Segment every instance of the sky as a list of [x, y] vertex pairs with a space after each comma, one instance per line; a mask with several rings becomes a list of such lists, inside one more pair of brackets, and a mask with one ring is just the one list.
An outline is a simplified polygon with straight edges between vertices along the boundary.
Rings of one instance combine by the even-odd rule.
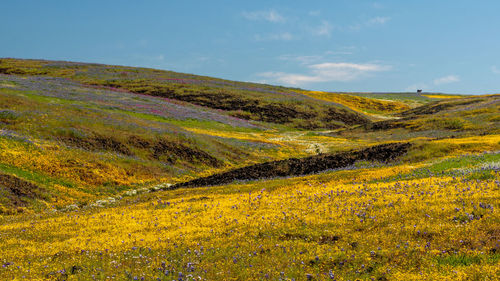
[[0, 57], [29, 58], [101, 63], [155, 68], [241, 81], [247, 81], [327, 91], [392, 92], [421, 90], [432, 92], [475, 94], [500, 93], [500, 0], [388, 0], [384, 1], [344, 0], [309, 1], [239, 0], [162, 1], [104, 0], [95, 1], [41, 0], [5, 0], [1, 2]]

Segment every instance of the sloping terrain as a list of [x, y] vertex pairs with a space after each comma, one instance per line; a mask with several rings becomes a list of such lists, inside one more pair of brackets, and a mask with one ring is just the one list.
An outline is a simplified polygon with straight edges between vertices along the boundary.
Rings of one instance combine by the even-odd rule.
[[500, 273], [500, 191], [500, 95], [458, 96], [429, 93], [330, 93], [238, 82], [159, 70], [92, 64], [28, 60], [0, 59], [0, 280], [405, 280], [496, 280]]
[[386, 117], [396, 113], [410, 109], [411, 106], [401, 101], [397, 101], [387, 100], [344, 93], [334, 93], [314, 91], [304, 91], [304, 94], [315, 98], [340, 104], [347, 106], [353, 110], [367, 114], [372, 117]]
[[[194, 133], [186, 129], [202, 127], [214, 129], [223, 132], [229, 130], [236, 132], [262, 132], [262, 128], [245, 120], [232, 117], [211, 110], [188, 104], [181, 104], [158, 98], [84, 87], [64, 79], [41, 77], [21, 77], [10, 75], [0, 75], [0, 171], [22, 178], [32, 174], [30, 181], [44, 188], [50, 196], [37, 198], [60, 207], [76, 201], [80, 202], [113, 194], [137, 185], [159, 182], [206, 173], [210, 171], [257, 162], [278, 157], [279, 146], [259, 141], [232, 139]], [[265, 157], [260, 156], [256, 151], [267, 152]]]
[[[498, 132], [498, 96], [488, 96], [440, 99], [419, 96], [419, 101], [429, 103], [414, 108], [402, 101], [386, 101], [387, 96], [398, 97], [392, 94], [374, 94], [370, 97], [359, 97], [355, 95], [322, 93], [264, 85], [243, 83], [158, 70], [64, 62], [1, 59], [0, 90], [0, 172], [34, 184], [44, 190], [45, 197], [5, 201], [5, 208], [14, 208], [13, 202], [26, 202], [23, 206], [34, 209], [43, 209], [49, 206], [61, 208], [71, 204], [88, 204], [96, 199], [119, 195], [131, 189], [165, 182], [176, 183], [221, 174], [228, 179], [249, 179], [246, 166], [273, 161], [304, 157], [320, 153], [334, 153], [376, 145], [378, 141], [405, 141], [409, 136], [439, 138], [463, 135], [493, 133]], [[287, 119], [258, 121], [234, 116], [247, 111], [231, 110], [238, 106], [230, 102], [220, 109], [208, 103], [230, 100], [242, 101], [242, 96], [255, 98], [260, 101], [254, 104], [269, 103], [273, 115], [288, 114], [285, 108], [289, 103], [307, 105], [311, 114], [316, 114], [316, 109], [325, 110], [338, 126], [334, 132], [296, 130], [297, 124], [316, 123], [313, 119], [302, 118], [299, 123]], [[373, 123], [356, 112], [376, 112], [396, 119]], [[299, 173], [268, 166], [265, 177], [299, 175]], [[206, 93], [223, 93], [219, 91], [231, 91], [231, 98], [225, 95], [199, 100]], [[158, 88], [172, 88], [175, 93], [166, 95], [149, 91]], [[326, 169], [343, 166], [325, 161], [320, 166]], [[232, 177], [230, 170], [242, 168], [242, 175]], [[402, 99], [417, 100], [416, 96], [405, 94]], [[376, 99], [373, 95], [382, 95], [383, 99]], [[251, 108], [252, 114], [259, 113]]]
[[[458, 279], [495, 280], [499, 273], [500, 250], [496, 241], [500, 238], [498, 180], [500, 176], [498, 153], [480, 153], [475, 155], [459, 155], [445, 159], [434, 159], [429, 163], [404, 163], [388, 166], [366, 165], [347, 170], [339, 170], [302, 177], [267, 180], [218, 186], [161, 191], [128, 197], [109, 206], [69, 211], [0, 217], [0, 278], [8, 280], [18, 276], [30, 279], [75, 280], [100, 279], [135, 280], [186, 280], [195, 279], [218, 280], [227, 276], [240, 280], [286, 279], [307, 280], [365, 280], [431, 280]], [[489, 148], [478, 137], [474, 147], [477, 151], [482, 149], [499, 149], [498, 136]], [[455, 139], [455, 145], [473, 143], [470, 139]], [[454, 151], [448, 154], [468, 152], [471, 146], [462, 145], [463, 152]]]
[[500, 95], [484, 95], [459, 98], [452, 98], [435, 101], [426, 104], [412, 109], [397, 113], [397, 119], [386, 120], [367, 124], [362, 128], [358, 128], [344, 131], [339, 135], [348, 136], [353, 136], [359, 134], [364, 137], [375, 138], [379, 140], [398, 140], [421, 137], [440, 138], [445, 138], [470, 135], [498, 134], [500, 126], [500, 119], [498, 118], [500, 110]]
[[127, 91], [134, 93], [160, 97], [181, 101], [223, 111], [229, 115], [248, 120], [253, 120], [281, 124], [287, 124], [299, 128], [315, 129], [320, 128], [335, 128], [363, 124], [370, 122], [366, 117], [341, 105], [326, 104], [299, 93], [294, 89], [258, 84], [236, 82], [200, 76], [150, 69], [78, 63], [31, 60], [0, 59], [0, 74], [9, 74], [29, 76], [58, 77], [67, 78], [85, 85]]
[[[370, 122], [367, 118], [341, 105], [335, 105], [305, 96], [294, 89], [236, 82], [158, 70], [90, 64], [28, 60], [0, 59], [0, 172], [28, 181], [45, 190], [44, 197], [33, 198], [22, 206], [35, 210], [51, 207], [62, 208], [71, 204], [86, 205], [97, 199], [120, 195], [130, 189], [167, 182], [179, 182], [253, 164], [293, 157], [303, 157], [318, 153], [345, 150], [349, 140], [311, 134], [306, 131], [297, 131], [296, 127], [309, 128], [325, 127], [338, 129]], [[173, 89], [173, 96], [144, 89]], [[245, 98], [256, 99], [255, 108], [247, 107]], [[305, 110], [303, 115], [287, 108], [289, 104]], [[4, 204], [4, 211], [17, 207], [10, 200]], [[350, 147], [362, 147], [368, 144], [356, 142]], [[232, 101], [243, 102], [246, 108], [240, 108]], [[241, 116], [248, 113], [262, 116], [257, 118]], [[265, 119], [267, 112], [277, 119]], [[209, 102], [225, 103], [230, 101], [222, 107]], [[205, 97], [207, 93], [217, 94], [217, 97]]]
[[367, 161], [388, 162], [393, 161], [398, 157], [404, 155], [407, 151], [410, 145], [409, 143], [393, 143], [389, 144], [384, 144], [371, 147], [358, 151], [343, 152], [335, 154], [322, 154], [301, 159], [293, 158], [253, 165], [206, 177], [200, 178], [190, 181], [177, 184], [168, 188], [168, 190], [185, 187], [193, 187], [208, 186], [226, 184], [239, 180], [254, 180], [277, 177], [284, 177], [306, 175], [321, 172], [331, 169], [346, 168], [354, 164], [359, 161]]

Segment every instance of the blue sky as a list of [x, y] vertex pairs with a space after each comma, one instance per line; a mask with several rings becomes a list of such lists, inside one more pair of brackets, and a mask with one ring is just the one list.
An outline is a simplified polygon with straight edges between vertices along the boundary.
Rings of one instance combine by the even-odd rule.
[[249, 81], [329, 91], [413, 91], [420, 88], [426, 91], [475, 94], [500, 93], [500, 0], [441, 0], [371, 1], [353, 0], [305, 1], [236, 1], [172, 1], [115, 1], [111, 0], [87, 1], [48, 0], [38, 1], [2, 1], [2, 23], [0, 27], [0, 57], [33, 58], [76, 61], [150, 67], [217, 77], [241, 81]]

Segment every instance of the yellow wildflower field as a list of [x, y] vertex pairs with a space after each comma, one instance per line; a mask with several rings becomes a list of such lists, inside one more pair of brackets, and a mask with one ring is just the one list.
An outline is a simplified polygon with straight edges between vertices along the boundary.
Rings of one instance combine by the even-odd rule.
[[500, 126], [498, 114], [500, 95], [454, 97], [437, 94], [365, 92], [361, 93], [335, 93], [225, 80], [160, 70], [95, 64], [8, 59], [0, 59], [0, 280], [382, 280], [498, 280], [500, 276]]
[[[387, 280], [492, 280], [498, 277], [500, 226], [499, 201], [499, 173], [493, 171], [490, 178], [482, 180], [446, 176], [404, 180], [386, 180], [391, 177], [413, 171], [417, 166], [402, 166], [369, 168], [294, 178], [230, 184], [225, 186], [147, 193], [137, 198], [132, 197], [112, 207], [2, 218], [0, 229], [0, 275], [1, 279], [106, 280], [332, 280], [364, 279]], [[352, 180], [353, 173], [359, 176]]]

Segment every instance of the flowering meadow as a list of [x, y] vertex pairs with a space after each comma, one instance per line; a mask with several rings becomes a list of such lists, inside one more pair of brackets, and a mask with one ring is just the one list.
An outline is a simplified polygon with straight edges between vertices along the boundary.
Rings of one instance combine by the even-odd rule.
[[[500, 95], [469, 96], [403, 93], [329, 93], [242, 82], [150, 69], [92, 64], [30, 60], [0, 59], [0, 280], [499, 280], [500, 273]], [[201, 179], [204, 184], [193, 185], [185, 184]]]
[[477, 169], [469, 167], [458, 176], [434, 174], [422, 178], [394, 179], [395, 175], [410, 174], [416, 167], [401, 165], [392, 167], [363, 168], [295, 178], [232, 184], [224, 186], [148, 193], [122, 201], [110, 207], [23, 216], [4, 217], [1, 221], [0, 274], [1, 279], [104, 280], [347, 280], [361, 279], [390, 280], [493, 280], [498, 278], [500, 254], [499, 158], [497, 154], [485, 156], [493, 159], [484, 178], [476, 178]]

